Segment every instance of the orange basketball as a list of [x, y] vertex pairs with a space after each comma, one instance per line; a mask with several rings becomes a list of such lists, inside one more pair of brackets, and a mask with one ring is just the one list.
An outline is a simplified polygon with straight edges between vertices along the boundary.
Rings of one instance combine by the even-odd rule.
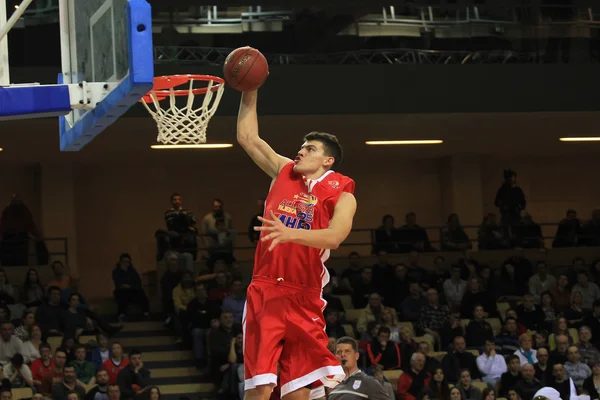
[[263, 85], [269, 73], [268, 63], [262, 53], [256, 49], [249, 47], [242, 47], [232, 51], [227, 57], [224, 64], [224, 77], [228, 84], [235, 89], [241, 92], [256, 90]]

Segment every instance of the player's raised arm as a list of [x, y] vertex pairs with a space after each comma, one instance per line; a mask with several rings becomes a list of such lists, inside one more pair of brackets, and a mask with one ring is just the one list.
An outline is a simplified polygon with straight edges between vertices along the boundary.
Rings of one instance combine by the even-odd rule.
[[239, 143], [258, 166], [274, 180], [283, 166], [291, 160], [276, 153], [264, 140], [259, 137], [258, 128], [257, 103], [257, 91], [251, 91], [242, 93], [242, 95], [237, 124], [237, 139]]

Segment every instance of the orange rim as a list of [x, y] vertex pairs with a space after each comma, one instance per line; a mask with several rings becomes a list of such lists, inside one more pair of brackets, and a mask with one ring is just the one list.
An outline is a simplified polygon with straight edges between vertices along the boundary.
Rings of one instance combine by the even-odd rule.
[[[187, 83], [192, 80], [209, 82], [212, 81], [216, 83], [212, 86], [211, 91], [215, 92], [226, 83], [224, 79], [216, 76], [206, 75], [185, 74], [183, 75], [175, 75], [155, 77], [154, 80], [154, 86], [152, 90], [142, 97], [141, 101], [148, 103], [153, 102], [151, 95], [153, 93], [155, 94], [158, 101], [160, 101], [170, 96], [171, 96], [171, 89]], [[208, 91], [208, 87], [203, 88], [173, 90], [173, 95], [177, 97], [186, 96], [192, 93], [195, 95], [206, 94]]]

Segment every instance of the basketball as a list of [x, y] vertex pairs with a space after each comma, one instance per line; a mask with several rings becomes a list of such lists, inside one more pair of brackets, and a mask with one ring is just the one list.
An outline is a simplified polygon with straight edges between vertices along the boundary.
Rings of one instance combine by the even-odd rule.
[[255, 90], [262, 86], [266, 79], [269, 73], [268, 63], [262, 53], [256, 49], [249, 47], [241, 47], [231, 52], [227, 57], [224, 64], [224, 76], [227, 83], [236, 90], [243, 92]]

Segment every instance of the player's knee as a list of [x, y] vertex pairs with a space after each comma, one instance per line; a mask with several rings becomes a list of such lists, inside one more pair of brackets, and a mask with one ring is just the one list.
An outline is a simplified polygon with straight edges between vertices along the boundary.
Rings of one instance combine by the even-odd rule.
[[260, 385], [255, 388], [246, 390], [244, 394], [244, 400], [268, 400], [270, 397], [272, 392], [275, 385], [271, 384], [266, 385]]
[[306, 388], [302, 388], [287, 394], [286, 395], [282, 397], [282, 399], [289, 400], [309, 400], [310, 396], [310, 389]]

